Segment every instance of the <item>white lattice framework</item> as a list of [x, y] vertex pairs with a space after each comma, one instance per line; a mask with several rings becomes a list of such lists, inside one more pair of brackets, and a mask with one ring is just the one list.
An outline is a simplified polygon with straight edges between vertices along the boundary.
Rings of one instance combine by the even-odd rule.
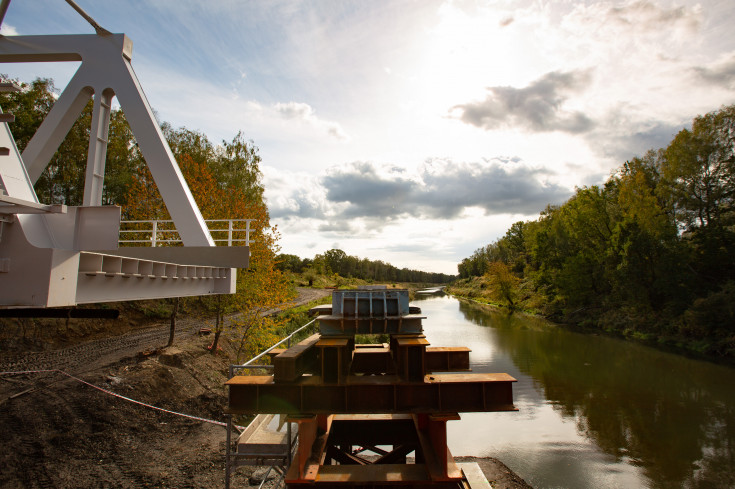
[[[13, 118], [9, 114], [0, 117], [0, 307], [52, 307], [95, 302], [227, 293], [233, 293], [237, 268], [248, 267], [248, 247], [216, 247], [197, 206], [156, 120], [131, 65], [132, 43], [124, 34], [94, 35], [0, 36], [0, 62], [44, 62], [81, 61], [80, 66], [21, 155], [14, 142], [9, 125]], [[180, 247], [136, 249], [117, 247], [120, 218], [120, 207], [101, 205], [112, 97], [117, 98], [184, 245]], [[38, 202], [33, 186], [90, 99], [94, 100], [83, 201], [80, 207], [44, 205]]]

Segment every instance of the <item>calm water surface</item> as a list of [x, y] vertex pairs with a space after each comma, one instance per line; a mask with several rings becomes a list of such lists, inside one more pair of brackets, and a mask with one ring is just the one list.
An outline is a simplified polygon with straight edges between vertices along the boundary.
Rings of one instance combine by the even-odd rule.
[[449, 445], [454, 455], [494, 456], [500, 459], [536, 488], [718, 488], [735, 487], [735, 369], [690, 359], [618, 339], [570, 332], [539, 319], [508, 315], [446, 296], [431, 296], [413, 301], [422, 309], [426, 337], [433, 346], [467, 346], [472, 349], [471, 360], [473, 372], [507, 372], [519, 381], [513, 386], [517, 413], [464, 413], [461, 420], [448, 423]]

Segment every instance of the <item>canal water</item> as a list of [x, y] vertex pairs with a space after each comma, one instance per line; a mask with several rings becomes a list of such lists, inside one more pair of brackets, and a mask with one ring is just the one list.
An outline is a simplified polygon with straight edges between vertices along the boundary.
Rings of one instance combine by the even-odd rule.
[[448, 422], [448, 442], [453, 455], [491, 456], [498, 458], [536, 488], [718, 488], [735, 487], [735, 369], [687, 358], [634, 343], [602, 336], [574, 333], [539, 319], [504, 313], [444, 295], [418, 296], [413, 302], [423, 310], [425, 335], [433, 346], [467, 346], [471, 348], [470, 360], [473, 372], [507, 372], [518, 380], [514, 387], [514, 402], [519, 412], [461, 414], [462, 420]]

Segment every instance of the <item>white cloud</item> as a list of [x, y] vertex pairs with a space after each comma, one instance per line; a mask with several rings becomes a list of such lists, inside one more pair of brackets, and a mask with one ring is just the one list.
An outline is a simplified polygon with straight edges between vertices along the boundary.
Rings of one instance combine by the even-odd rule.
[[323, 120], [316, 116], [313, 108], [309, 105], [305, 103], [290, 102], [288, 103], [278, 103], [273, 106], [275, 112], [285, 119], [290, 120], [300, 120], [316, 128], [341, 141], [349, 141], [349, 137], [339, 124], [335, 122]]
[[735, 52], [731, 52], [714, 62], [704, 66], [694, 66], [692, 69], [698, 79], [713, 85], [723, 87], [731, 90], [735, 90]]
[[[485, 215], [514, 214], [528, 215], [540, 212], [548, 203], [560, 203], [570, 196], [570, 190], [548, 181], [551, 174], [547, 169], [530, 167], [516, 158], [493, 159], [475, 162], [460, 162], [444, 158], [434, 158], [427, 161], [414, 172], [394, 165], [377, 165], [371, 162], [355, 162], [330, 169], [309, 183], [296, 176], [283, 179], [300, 183], [294, 187], [278, 189], [279, 197], [269, 201], [272, 216], [281, 219], [316, 219], [324, 222], [319, 230], [352, 234], [359, 230], [368, 234], [407, 217], [436, 220], [462, 219], [472, 207], [481, 209]], [[278, 186], [272, 179], [267, 179], [266, 185]]]
[[488, 94], [484, 100], [457, 105], [452, 109], [452, 113], [463, 122], [488, 130], [506, 127], [518, 127], [536, 132], [559, 131], [574, 133], [583, 133], [592, 129], [595, 123], [582, 112], [565, 109], [564, 103], [570, 95], [586, 88], [589, 84], [590, 76], [589, 72], [554, 72], [548, 73], [525, 88], [503, 87], [488, 87]]
[[17, 35], [19, 34], [16, 28], [13, 26], [6, 23], [2, 23], [4, 24], [0, 27], [0, 35], [6, 36], [10, 36]]

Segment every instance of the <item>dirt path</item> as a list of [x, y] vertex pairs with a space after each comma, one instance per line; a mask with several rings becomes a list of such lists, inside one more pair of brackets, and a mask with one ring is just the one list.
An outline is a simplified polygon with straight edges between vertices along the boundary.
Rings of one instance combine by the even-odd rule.
[[[85, 342], [74, 346], [48, 351], [17, 354], [0, 355], [0, 371], [9, 371], [55, 369], [63, 370], [73, 374], [90, 371], [121, 360], [127, 357], [133, 357], [143, 352], [156, 350], [168, 342], [170, 323], [164, 322], [151, 327], [101, 339]], [[190, 336], [206, 324], [201, 318], [189, 317], [177, 320], [176, 337], [178, 339]], [[298, 297], [288, 304], [284, 308], [299, 306], [328, 295], [332, 291], [321, 289], [298, 288]], [[236, 315], [225, 317], [226, 322], [231, 321]], [[265, 314], [278, 312], [278, 308]]]

